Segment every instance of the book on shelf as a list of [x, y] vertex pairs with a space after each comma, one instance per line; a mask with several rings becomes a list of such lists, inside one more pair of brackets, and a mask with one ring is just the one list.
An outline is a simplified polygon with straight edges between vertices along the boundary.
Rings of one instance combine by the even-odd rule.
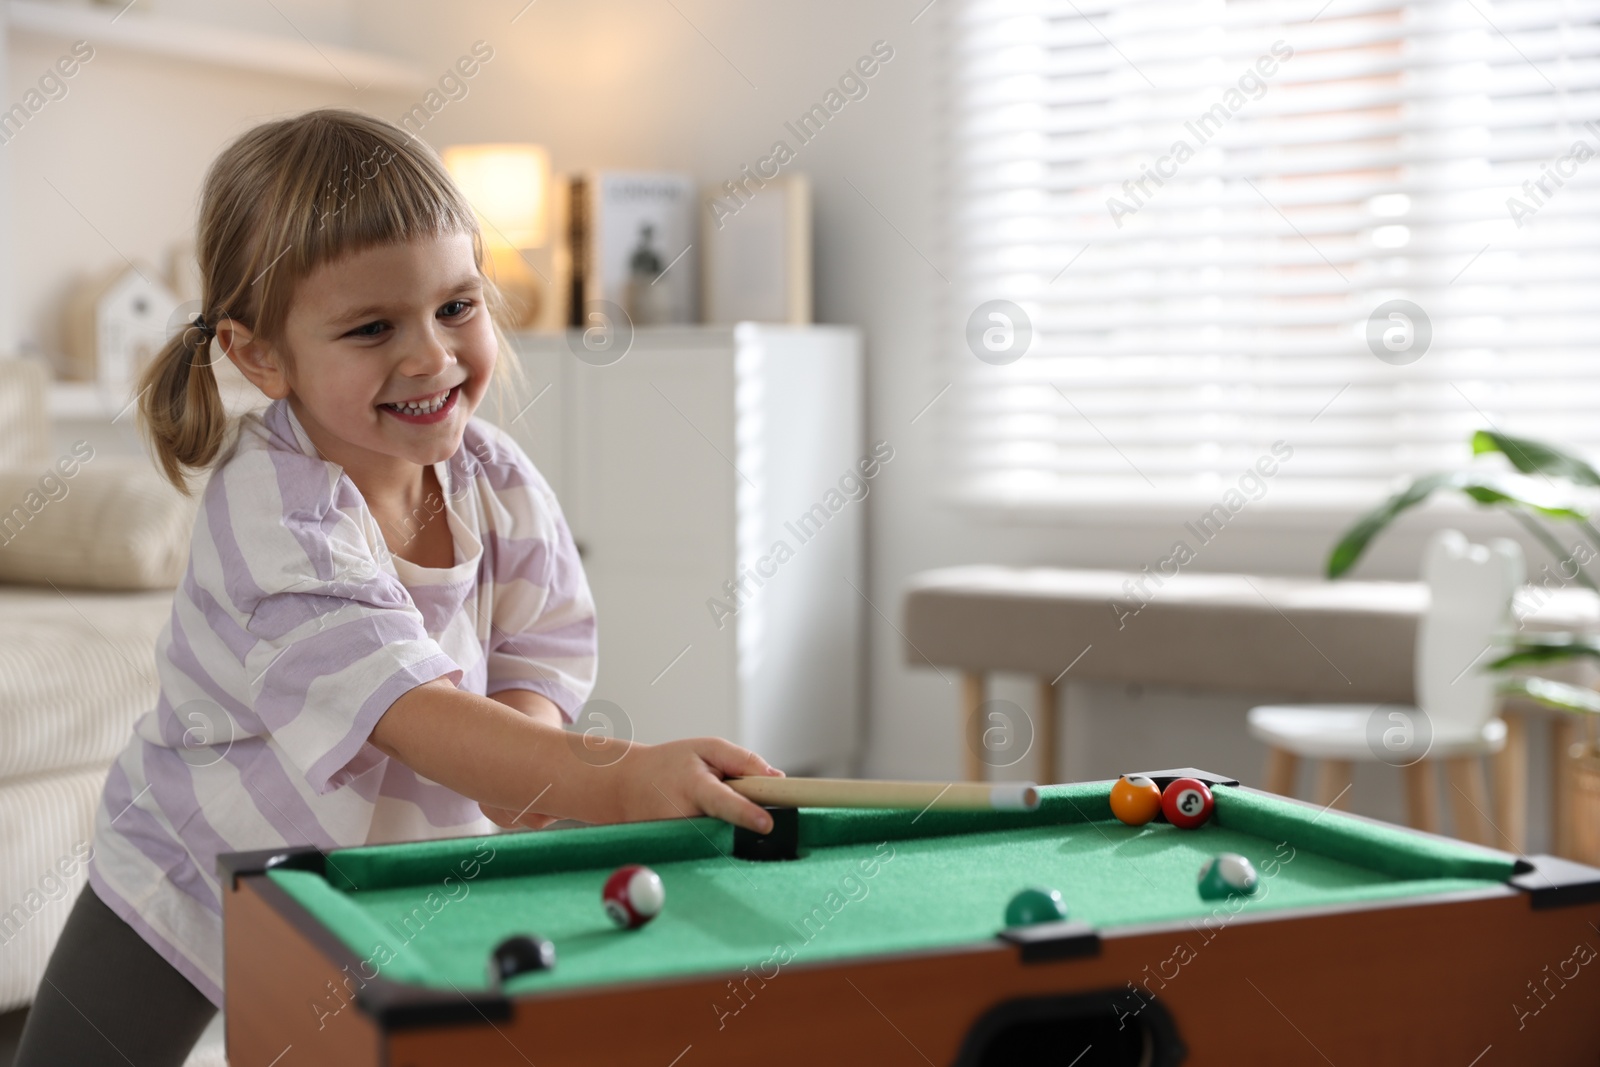
[[566, 304], [568, 326], [587, 327], [604, 302], [620, 307], [634, 326], [695, 323], [699, 317], [698, 211], [700, 200], [695, 179], [684, 174], [620, 171], [589, 171], [570, 176], [567, 181], [566, 232], [570, 269]]

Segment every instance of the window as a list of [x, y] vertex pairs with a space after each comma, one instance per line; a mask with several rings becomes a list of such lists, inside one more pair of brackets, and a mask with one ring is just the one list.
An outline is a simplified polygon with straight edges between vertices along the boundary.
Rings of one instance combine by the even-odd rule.
[[1471, 430], [1490, 426], [1587, 451], [1600, 448], [1600, 4], [1538, 0], [1407, 3], [1378, 0], [965, 0], [950, 8], [949, 253], [956, 382], [944, 411], [966, 498], [1010, 506], [1212, 500], [1265, 455], [1276, 502], [1369, 503], [1399, 476], [1464, 463]]

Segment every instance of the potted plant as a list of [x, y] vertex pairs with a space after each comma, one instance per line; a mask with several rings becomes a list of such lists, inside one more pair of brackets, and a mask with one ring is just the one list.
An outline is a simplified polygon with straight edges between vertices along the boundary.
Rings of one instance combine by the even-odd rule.
[[[1404, 512], [1423, 503], [1437, 491], [1458, 491], [1479, 504], [1504, 511], [1561, 562], [1561, 573], [1600, 595], [1600, 585], [1577, 555], [1563, 546], [1551, 529], [1555, 522], [1574, 528], [1593, 551], [1587, 559], [1600, 558], [1600, 531], [1591, 520], [1585, 491], [1600, 487], [1600, 472], [1579, 457], [1537, 441], [1479, 429], [1470, 440], [1474, 456], [1502, 454], [1513, 470], [1477, 466], [1458, 471], [1427, 474], [1416, 478], [1356, 522], [1333, 547], [1326, 564], [1328, 577], [1338, 579], [1352, 568], [1376, 536]], [[1600, 720], [1600, 692], [1534, 674], [1507, 674], [1497, 686], [1502, 693], [1520, 696], [1559, 710], [1585, 716], [1587, 726], [1586, 739], [1570, 751], [1572, 795], [1568, 797], [1574, 847], [1580, 858], [1600, 864], [1600, 746], [1595, 729]], [[1584, 658], [1600, 661], [1600, 635], [1567, 633], [1512, 634], [1509, 648], [1484, 669], [1503, 672], [1536, 670], [1541, 667]]]

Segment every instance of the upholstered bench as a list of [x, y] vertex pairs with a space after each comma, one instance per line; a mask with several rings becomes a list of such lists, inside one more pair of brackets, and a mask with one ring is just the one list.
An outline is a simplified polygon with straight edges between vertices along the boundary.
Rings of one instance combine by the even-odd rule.
[[[909, 580], [902, 608], [907, 663], [958, 669], [962, 674], [961, 718], [966, 777], [975, 780], [986, 775], [983, 707], [988, 673], [1019, 672], [1038, 678], [1038, 711], [1033, 724], [1040, 780], [1056, 781], [1056, 739], [1065, 681], [1121, 683], [1258, 695], [1279, 700], [1413, 704], [1413, 663], [1417, 624], [1429, 595], [1422, 583], [1320, 580], [1226, 574], [1181, 573], [1170, 578], [1118, 571], [967, 566], [924, 572]], [[1496, 825], [1520, 849], [1526, 827], [1526, 715], [1536, 712], [1530, 704], [1507, 702], [1507, 757], [1496, 761]], [[1523, 626], [1540, 631], [1591, 628], [1600, 623], [1600, 600], [1586, 590], [1524, 588], [1515, 611]], [[1576, 737], [1572, 719], [1555, 716], [1554, 771], [1564, 778], [1568, 761], [1559, 757]], [[1567, 828], [1557, 819], [1558, 851]], [[1570, 668], [1562, 677], [1582, 678]]]
[[[157, 701], [155, 646], [171, 612], [173, 590], [183, 572], [198, 501], [173, 491], [145, 458], [101, 455], [83, 447], [63, 456], [51, 452], [43, 366], [18, 360], [0, 360], [0, 1013], [29, 1004], [75, 897], [85, 884], [95, 814], [108, 766], [132, 735], [133, 723]], [[214, 1067], [223, 1063], [220, 1028], [215, 1026], [188, 1061], [189, 1067]]]

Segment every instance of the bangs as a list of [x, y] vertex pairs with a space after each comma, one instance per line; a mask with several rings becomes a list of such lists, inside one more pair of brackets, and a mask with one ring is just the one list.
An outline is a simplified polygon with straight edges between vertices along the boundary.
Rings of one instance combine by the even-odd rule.
[[239, 293], [240, 318], [266, 337], [279, 337], [295, 285], [323, 264], [374, 246], [459, 234], [472, 237], [475, 262], [482, 273], [483, 250], [476, 216], [431, 148], [388, 123], [346, 111], [307, 114], [289, 123], [275, 123], [258, 129], [237, 146], [245, 157], [235, 163], [277, 175], [261, 192], [267, 202], [249, 206], [245, 213], [254, 215], [247, 272], [253, 293]]

